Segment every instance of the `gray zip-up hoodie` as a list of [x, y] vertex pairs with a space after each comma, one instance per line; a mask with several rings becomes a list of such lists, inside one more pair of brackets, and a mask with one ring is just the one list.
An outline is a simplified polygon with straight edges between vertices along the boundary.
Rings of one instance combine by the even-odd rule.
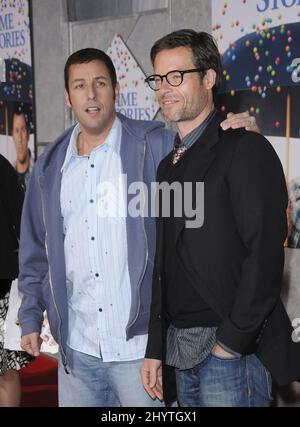
[[[50, 328], [54, 338], [59, 344], [65, 368], [67, 364], [65, 353], [68, 328], [68, 317], [63, 225], [60, 202], [61, 170], [73, 127], [63, 133], [39, 158], [33, 169], [25, 199], [22, 217], [19, 262], [19, 289], [23, 296], [19, 314], [22, 336], [34, 332], [40, 332], [44, 310], [47, 310]], [[147, 217], [132, 218], [128, 214], [126, 220], [128, 252], [128, 263], [131, 286], [131, 302], [130, 313], [126, 329], [127, 339], [147, 333], [150, 309], [153, 265], [155, 252], [155, 218]], [[163, 123], [132, 120], [118, 114], [122, 124], [122, 134], [120, 155], [124, 174], [127, 174], [128, 186], [133, 182], [143, 182], [149, 187], [156, 179], [156, 170], [160, 162], [173, 147], [174, 133], [165, 129]], [[134, 195], [128, 195], [128, 204]]]

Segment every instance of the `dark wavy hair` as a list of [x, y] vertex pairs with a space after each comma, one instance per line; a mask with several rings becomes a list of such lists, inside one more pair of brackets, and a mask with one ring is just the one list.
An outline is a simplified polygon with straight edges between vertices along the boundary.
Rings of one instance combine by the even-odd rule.
[[93, 48], [86, 48], [75, 52], [69, 56], [66, 62], [64, 69], [64, 73], [65, 89], [69, 94], [69, 70], [72, 65], [77, 64], [88, 63], [95, 60], [99, 60], [105, 64], [109, 73], [111, 81], [113, 88], [115, 88], [117, 81], [116, 71], [112, 61], [110, 57], [106, 53], [101, 50]]
[[[213, 92], [215, 93], [222, 77], [222, 71], [221, 56], [215, 41], [211, 35], [205, 32], [197, 32], [191, 29], [180, 29], [182, 30], [175, 31], [163, 37], [154, 43], [151, 49], [151, 59], [153, 66], [156, 56], [160, 51], [173, 49], [179, 47], [186, 47], [192, 49], [193, 61], [196, 68], [205, 69], [203, 70], [213, 69], [216, 73], [216, 83]], [[200, 75], [204, 75], [200, 71]]]

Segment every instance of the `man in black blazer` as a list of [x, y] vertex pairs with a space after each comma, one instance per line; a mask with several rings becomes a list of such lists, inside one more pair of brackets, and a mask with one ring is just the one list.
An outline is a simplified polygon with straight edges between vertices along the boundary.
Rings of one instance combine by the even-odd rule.
[[[157, 249], [154, 270], [152, 304], [146, 357], [141, 370], [144, 387], [152, 397], [164, 398], [168, 404], [176, 397], [172, 373], [176, 376], [177, 396], [180, 406], [270, 406], [272, 378], [280, 384], [286, 384], [300, 378], [300, 344], [293, 342], [291, 323], [280, 300], [284, 259], [284, 243], [287, 231], [286, 215], [287, 195], [285, 180], [280, 161], [270, 143], [260, 134], [243, 130], [222, 130], [220, 124], [224, 118], [214, 109], [213, 93], [221, 78], [221, 62], [219, 53], [212, 37], [207, 33], [190, 30], [180, 30], [165, 36], [154, 44], [150, 53], [155, 73], [146, 79], [150, 87], [157, 91], [157, 97], [166, 120], [176, 122], [178, 130], [173, 151], [160, 163], [156, 181], [170, 184], [181, 183], [182, 193], [175, 191], [170, 199], [170, 215], [160, 214], [157, 224]], [[197, 207], [203, 198], [204, 220], [195, 228], [187, 214], [185, 203], [189, 201], [197, 214]], [[188, 195], [185, 183], [192, 183], [193, 193]], [[183, 215], [178, 215], [177, 206], [182, 206]], [[202, 186], [195, 185], [204, 181], [204, 195]], [[161, 192], [161, 202], [167, 196]]]

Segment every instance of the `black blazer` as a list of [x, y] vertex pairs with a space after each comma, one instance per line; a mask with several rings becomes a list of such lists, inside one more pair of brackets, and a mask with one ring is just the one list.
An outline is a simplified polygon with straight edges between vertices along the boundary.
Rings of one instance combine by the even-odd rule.
[[[293, 344], [291, 323], [280, 300], [284, 259], [284, 243], [287, 232], [286, 210], [288, 200], [285, 180], [281, 164], [271, 144], [261, 135], [243, 130], [222, 131], [219, 125], [224, 118], [218, 112], [193, 147], [193, 155], [181, 160], [186, 163], [180, 182], [204, 182], [204, 225], [195, 229], [185, 227], [186, 217], [176, 218], [176, 249], [180, 260], [192, 284], [206, 302], [222, 318], [216, 337], [231, 349], [242, 354], [256, 353], [279, 384], [286, 384], [300, 378], [300, 344]], [[164, 286], [161, 273], [163, 220], [157, 219], [157, 246], [153, 280], [153, 288], [149, 334], [146, 357], [164, 360], [168, 322], [164, 306]], [[164, 390], [166, 402], [170, 401], [174, 395], [168, 375], [172, 369], [164, 366]], [[160, 163], [157, 179], [160, 183], [166, 179], [172, 153]]]
[[20, 234], [20, 223], [24, 194], [22, 189], [19, 185], [17, 175], [14, 169], [6, 158], [0, 155], [0, 237], [0, 279], [15, 279], [18, 275], [18, 241]]

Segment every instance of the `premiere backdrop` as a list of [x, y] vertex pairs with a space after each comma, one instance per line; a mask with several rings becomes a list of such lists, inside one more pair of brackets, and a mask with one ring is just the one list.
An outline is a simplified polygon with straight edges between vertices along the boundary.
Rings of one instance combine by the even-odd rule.
[[28, 0], [1, 0], [0, 3], [0, 153], [3, 155], [14, 165], [16, 158], [16, 152], [14, 143], [11, 135], [12, 131], [12, 117], [14, 111], [23, 112], [30, 131], [29, 146], [33, 159], [35, 155], [34, 121], [33, 104], [33, 88], [32, 65], [31, 34], [31, 26]]
[[220, 90], [219, 107], [223, 112], [248, 110], [255, 115], [258, 124], [263, 134], [269, 139], [281, 160], [290, 192], [289, 221], [289, 235], [288, 246], [296, 248], [300, 248], [300, 91], [300, 2], [296, 0], [212, 0], [212, 29], [220, 50], [223, 56], [223, 79]]

